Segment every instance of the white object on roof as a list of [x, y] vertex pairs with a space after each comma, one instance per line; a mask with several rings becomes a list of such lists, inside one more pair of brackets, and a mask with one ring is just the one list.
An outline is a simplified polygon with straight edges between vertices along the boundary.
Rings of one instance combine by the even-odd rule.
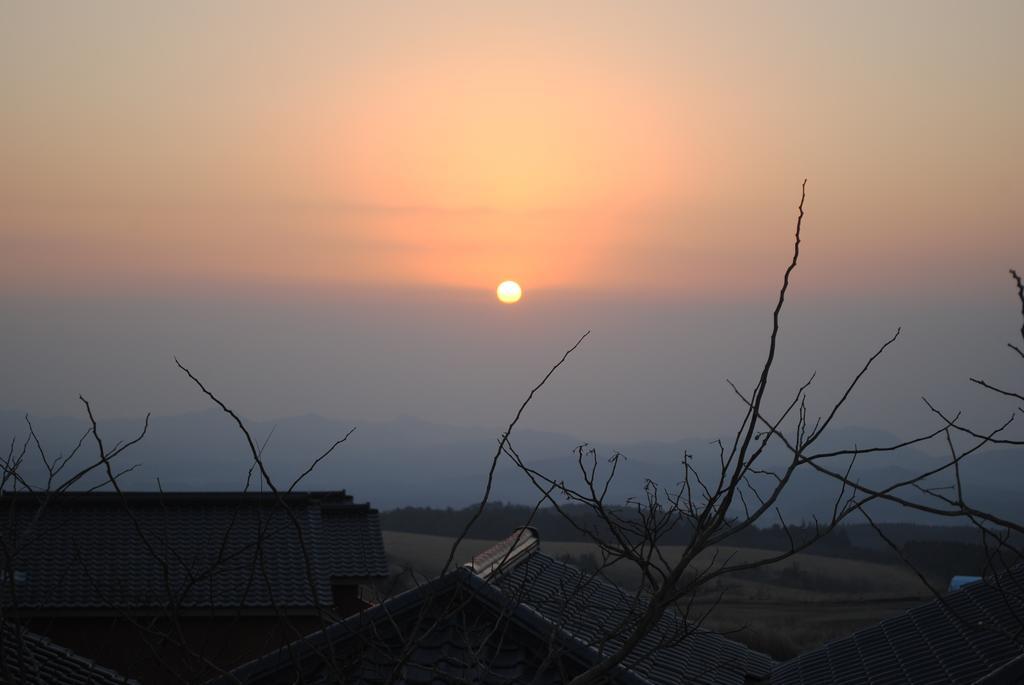
[[499, 573], [510, 569], [521, 560], [529, 556], [534, 551], [539, 548], [539, 532], [533, 527], [520, 527], [510, 536], [475, 556], [465, 566], [469, 568], [480, 577], [487, 580]]

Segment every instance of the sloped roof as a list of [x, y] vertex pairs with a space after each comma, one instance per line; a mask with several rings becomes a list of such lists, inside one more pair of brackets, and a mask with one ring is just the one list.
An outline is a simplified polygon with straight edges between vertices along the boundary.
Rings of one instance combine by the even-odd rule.
[[125, 493], [71, 493], [52, 497], [43, 505], [38, 494], [0, 494], [0, 568], [14, 570], [15, 583], [2, 583], [0, 600], [8, 609], [33, 610], [139, 609], [172, 606], [184, 609], [329, 608], [332, 604], [331, 582], [389, 575], [377, 512], [343, 493], [313, 492], [277, 496], [260, 493]]
[[772, 674], [771, 682], [780, 685], [806, 685], [821, 683], [915, 683], [930, 684], [979, 682], [992, 674], [991, 682], [1024, 682], [1024, 662], [1019, 661], [1024, 651], [1024, 565], [986, 580], [973, 583], [934, 601], [792, 659], [778, 666]]
[[26, 630], [9, 622], [0, 620], [0, 683], [16, 683], [24, 685], [51, 685], [57, 683], [68, 685], [138, 685], [135, 681], [124, 677], [112, 670], [104, 668], [64, 647], [54, 644], [46, 638]]
[[[607, 657], [620, 647], [646, 606], [646, 600], [603, 578], [537, 552], [492, 580], [505, 594], [529, 606], [575, 639], [595, 649], [595, 658]], [[742, 685], [750, 679], [766, 678], [774, 665], [770, 657], [711, 631], [695, 627], [674, 611], [667, 611], [624, 663], [627, 667], [646, 681], [657, 685], [682, 682], [706, 685]]]
[[[599, 638], [629, 613], [628, 593], [606, 580], [590, 578], [589, 574], [540, 553], [535, 544], [524, 544], [520, 533], [475, 558], [470, 564], [236, 670], [233, 675], [244, 682], [259, 685], [338, 682], [367, 683], [390, 682], [403, 645], [412, 647], [398, 681], [415, 683], [470, 682], [501, 683], [532, 682], [541, 685], [563, 683], [607, 655], [618, 643], [599, 644]], [[766, 678], [772, 665], [769, 658], [721, 636], [689, 627], [672, 612], [640, 646], [639, 654], [611, 673], [611, 682], [650, 685], [666, 683], [742, 684], [748, 674]]]
[[[300, 682], [311, 685], [343, 682], [358, 685], [374, 685], [393, 682], [435, 684], [455, 682], [505, 684], [528, 682], [540, 685], [558, 685], [583, 671], [589, 659], [585, 648], [552, 629], [552, 625], [531, 608], [510, 601], [499, 590], [466, 568], [460, 568], [396, 597], [232, 671], [231, 677], [216, 682], [242, 682], [252, 685], [282, 685]], [[642, 680], [620, 668], [610, 681], [627, 685], [648, 685]]]

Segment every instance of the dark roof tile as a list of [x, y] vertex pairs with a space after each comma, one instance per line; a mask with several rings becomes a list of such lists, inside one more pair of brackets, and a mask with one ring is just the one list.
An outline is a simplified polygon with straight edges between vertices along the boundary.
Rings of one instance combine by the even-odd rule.
[[772, 673], [771, 682], [777, 685], [810, 685], [814, 683], [912, 683], [933, 684], [974, 682], [1024, 654], [1021, 631], [1024, 609], [1021, 599], [1024, 588], [1024, 565], [1003, 574], [965, 586], [943, 598], [915, 608], [900, 616], [892, 618], [778, 665]]
[[[241, 681], [253, 685], [282, 685], [299, 681], [311, 685], [343, 682], [347, 684], [364, 685], [393, 682], [438, 684], [456, 682], [466, 682], [502, 685], [525, 682], [553, 685], [564, 682], [566, 674], [582, 672], [584, 664], [577, 645], [558, 632], [550, 642], [551, 626], [535, 612], [507, 600], [500, 592], [463, 567], [403, 594], [235, 670], [224, 683]], [[628, 685], [644, 685], [644, 681], [622, 671], [611, 681]], [[397, 665], [407, 647], [405, 664]]]
[[[606, 655], [618, 648], [646, 604], [645, 600], [604, 579], [537, 552], [492, 581], [508, 596], [534, 608], [550, 621], [558, 624], [575, 638]], [[668, 611], [626, 662], [627, 666], [653, 683], [677, 683], [681, 678], [687, 682], [712, 684], [743, 683], [747, 677], [760, 678], [767, 676], [773, 664], [770, 658], [713, 632], [694, 627], [673, 611]], [[611, 637], [610, 628], [617, 628]]]
[[[396, 661], [395, 654], [403, 645], [413, 646], [408, 667], [400, 674], [404, 682], [438, 683], [453, 680], [488, 683], [534, 682], [540, 685], [563, 683], [614, 650], [622, 635], [613, 635], [606, 644], [599, 639], [618, 623], [630, 621], [630, 610], [643, 608], [631, 602], [633, 596], [618, 586], [537, 552], [524, 553], [514, 545], [516, 562], [506, 569], [499, 556], [482, 554], [472, 565], [457, 570], [234, 671], [233, 677], [255, 685], [275, 685], [294, 682], [301, 671], [301, 681], [310, 684], [343, 680], [348, 683], [375, 683], [385, 681]], [[668, 612], [634, 657], [611, 673], [610, 682], [637, 685], [692, 683], [711, 685], [743, 685], [748, 677], [767, 677], [772, 665], [770, 658], [708, 631], [694, 628], [673, 612]]]
[[376, 511], [339, 493], [291, 493], [280, 500], [261, 493], [130, 493], [123, 499], [107, 493], [55, 495], [42, 506], [37, 495], [0, 495], [0, 534], [6, 542], [0, 567], [13, 568], [22, 580], [0, 591], [2, 605], [22, 609], [76, 609], [161, 607], [208, 608], [331, 607], [331, 579], [383, 577], [389, 573]]
[[111, 670], [104, 668], [64, 647], [55, 644], [45, 638], [6, 621], [0, 621], [0, 683], [30, 685], [138, 685], [134, 680], [130, 680]]

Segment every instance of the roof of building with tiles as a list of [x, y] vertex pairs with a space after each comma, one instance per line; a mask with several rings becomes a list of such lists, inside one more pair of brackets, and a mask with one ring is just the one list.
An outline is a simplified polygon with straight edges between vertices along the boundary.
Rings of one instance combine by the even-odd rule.
[[[528, 605], [579, 641], [590, 646], [595, 652], [595, 658], [603, 658], [614, 652], [633, 631], [648, 605], [644, 595], [630, 592], [598, 575], [592, 574], [537, 552], [492, 580], [508, 596]], [[703, 685], [738, 685], [767, 677], [773, 665], [771, 658], [717, 633], [698, 627], [673, 610], [667, 610], [626, 659], [626, 666], [646, 681], [655, 684], [684, 682]]]
[[[498, 683], [531, 682], [543, 685], [565, 682], [606, 657], [618, 645], [620, 622], [634, 618], [641, 607], [624, 600], [633, 597], [610, 582], [540, 553], [533, 531], [534, 545], [519, 532], [462, 567], [236, 670], [232, 676], [250, 684], [273, 685], [300, 681], [308, 683], [350, 682], [355, 683], [405, 682], [416, 683], [475, 682]], [[648, 639], [641, 643], [636, 655], [610, 673], [610, 682], [652, 685], [664, 683], [743, 684], [748, 677], [766, 678], [773, 664], [769, 658], [714, 633], [694, 628], [673, 612], [668, 612]]]
[[774, 670], [771, 680], [775, 685], [808, 685], [819, 683], [918, 683], [927, 684], [1024, 681], [1024, 564], [1007, 572], [965, 586], [938, 599], [783, 663]]
[[[583, 671], [586, 663], [577, 645], [563, 643], [542, 618], [526, 607], [511, 604], [498, 590], [465, 568], [460, 568], [440, 578], [399, 595], [386, 602], [235, 670], [225, 683], [240, 680], [251, 685], [281, 685], [298, 682], [314, 685], [343, 682], [364, 685], [395, 682], [436, 684], [456, 682], [497, 683], [531, 682], [540, 685], [556, 685]], [[621, 673], [612, 682], [639, 685], [644, 683]]]
[[7, 621], [0, 621], [0, 683], [86, 685], [137, 685], [136, 681], [125, 678], [119, 674], [54, 643], [42, 636], [26, 630]]
[[73, 493], [49, 496], [23, 493], [0, 495], [0, 535], [5, 543], [0, 550], [0, 568], [9, 569], [14, 581], [1, 584], [0, 599], [5, 607], [21, 611], [123, 609], [139, 610], [171, 606], [182, 609], [251, 609], [294, 608], [310, 610], [332, 606], [332, 583], [356, 583], [361, 579], [387, 577], [388, 569], [377, 512], [365, 504], [357, 504], [343, 492], [309, 492], [280, 495], [261, 493]]

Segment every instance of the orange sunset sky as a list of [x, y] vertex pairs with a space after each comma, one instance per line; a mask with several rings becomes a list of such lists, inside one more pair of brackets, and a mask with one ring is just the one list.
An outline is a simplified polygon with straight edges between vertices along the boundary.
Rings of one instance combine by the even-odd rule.
[[[673, 368], [672, 386], [656, 387], [675, 345], [638, 338], [638, 330], [675, 339], [698, 325], [670, 307], [729, 308], [737, 322], [769, 300], [786, 263], [801, 180], [809, 178], [806, 249], [795, 296], [821, 312], [882, 310], [878, 332], [949, 305], [947, 329], [924, 328], [917, 343], [976, 329], [981, 310], [990, 324], [971, 352], [997, 348], [1014, 326], [1007, 268], [1024, 269], [1024, 58], [1020, 49], [1021, 2], [704, 3], [654, 2], [401, 3], [5, 2], [0, 9], [0, 299], [7, 328], [4, 407], [70, 412], [78, 392], [93, 389], [116, 415], [189, 408], [183, 389], [159, 391], [171, 353], [190, 352], [230, 389], [250, 395], [250, 367], [232, 368], [233, 349], [252, 336], [214, 328], [224, 310], [279, 329], [343, 337], [346, 326], [321, 330], [322, 307], [359, 328], [365, 343], [316, 343], [303, 353], [281, 339], [247, 363], [287, 365], [273, 373], [280, 397], [241, 408], [260, 416], [306, 411], [374, 417], [407, 412], [439, 420], [497, 421], [523, 388], [504, 382], [543, 368], [578, 331], [610, 329], [575, 388], [581, 398], [628, 393], [624, 407], [649, 390], [657, 409], [619, 429], [628, 434], [669, 436], [708, 425], [710, 413], [681, 428], [677, 417], [701, 408], [674, 390], [681, 383], [719, 383], [749, 351], [704, 341]], [[599, 431], [621, 405], [590, 401], [546, 423]], [[498, 310], [493, 288], [506, 277], [520, 281], [526, 293], [516, 312]], [[908, 399], [922, 394], [948, 349], [909, 376]], [[463, 371], [502, 391], [480, 410]], [[638, 308], [650, 314], [626, 327], [618, 313]], [[137, 380], [110, 380], [119, 363], [132, 370]], [[397, 343], [415, 327], [424, 337], [416, 346]], [[850, 362], [875, 339], [866, 334], [849, 353]], [[432, 404], [440, 386], [455, 400]], [[373, 356], [387, 337], [390, 360]], [[679, 324], [651, 324], [679, 314]], [[716, 331], [713, 316], [698, 328]]]

